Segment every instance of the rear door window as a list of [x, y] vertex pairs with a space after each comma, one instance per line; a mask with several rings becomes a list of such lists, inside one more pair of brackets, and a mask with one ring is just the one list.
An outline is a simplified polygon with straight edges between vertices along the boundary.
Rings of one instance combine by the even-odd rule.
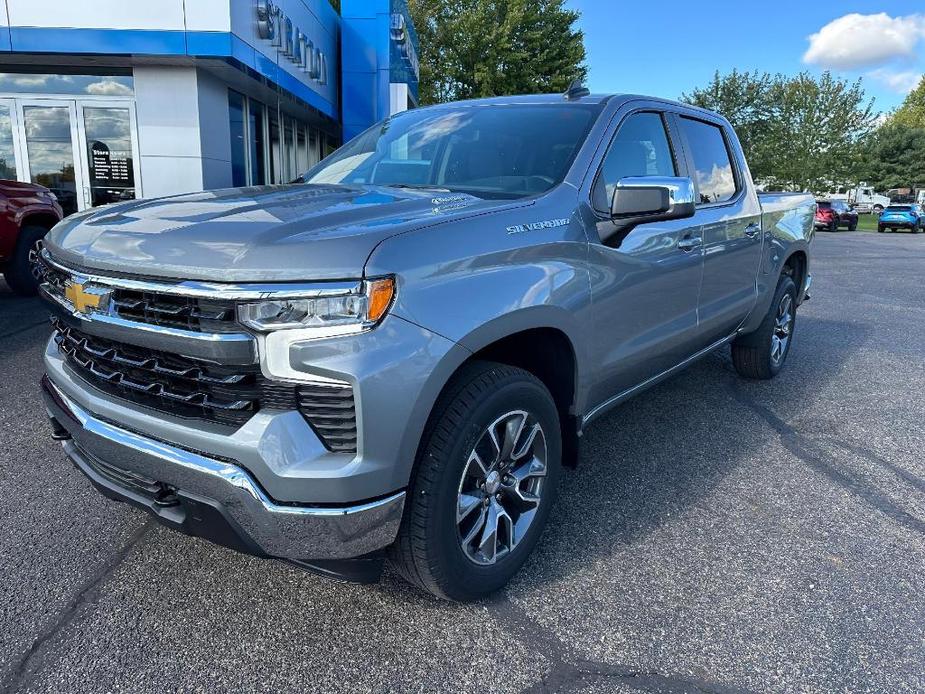
[[700, 204], [712, 204], [725, 202], [733, 198], [738, 190], [736, 175], [725, 138], [721, 128], [712, 124], [682, 116], [679, 120], [691, 153], [694, 168], [693, 177], [697, 186]]

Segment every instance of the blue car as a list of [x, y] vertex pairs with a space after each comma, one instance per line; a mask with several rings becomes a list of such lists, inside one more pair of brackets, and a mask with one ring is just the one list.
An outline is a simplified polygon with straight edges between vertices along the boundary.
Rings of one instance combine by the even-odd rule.
[[878, 232], [883, 232], [887, 229], [894, 232], [898, 229], [907, 229], [913, 233], [917, 233], [925, 228], [925, 213], [919, 204], [897, 204], [886, 207], [881, 214], [878, 221]]

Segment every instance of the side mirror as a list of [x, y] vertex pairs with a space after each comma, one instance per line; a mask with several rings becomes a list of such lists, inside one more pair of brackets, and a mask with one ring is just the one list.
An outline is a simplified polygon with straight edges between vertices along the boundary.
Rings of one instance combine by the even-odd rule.
[[639, 224], [651, 222], [690, 218], [695, 214], [695, 193], [692, 179], [685, 177], [627, 177], [619, 180], [615, 188], [611, 204], [611, 216], [616, 227], [608, 237], [619, 232], [625, 232]]

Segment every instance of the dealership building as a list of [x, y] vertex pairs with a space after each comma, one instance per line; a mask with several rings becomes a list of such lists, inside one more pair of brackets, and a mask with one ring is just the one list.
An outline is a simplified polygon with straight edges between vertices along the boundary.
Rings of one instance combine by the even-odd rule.
[[418, 43], [405, 0], [342, 0], [340, 15], [324, 0], [0, 0], [0, 178], [36, 182], [53, 189], [68, 213], [119, 200], [235, 186], [289, 182], [354, 135], [388, 115], [414, 106], [417, 98]]

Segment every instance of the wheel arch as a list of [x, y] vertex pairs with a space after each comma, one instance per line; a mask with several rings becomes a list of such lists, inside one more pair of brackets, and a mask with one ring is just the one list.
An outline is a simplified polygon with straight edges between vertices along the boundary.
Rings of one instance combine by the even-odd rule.
[[422, 411], [416, 419], [419, 423], [412, 433], [414, 440], [405, 450], [413, 451], [413, 461], [418, 460], [430, 428], [436, 404], [459, 372], [472, 361], [493, 361], [524, 369], [538, 378], [550, 391], [560, 416], [563, 446], [563, 463], [572, 466], [576, 463], [580, 421], [579, 410], [581, 347], [570, 335], [568, 328], [559, 321], [540, 320], [541, 315], [548, 318], [549, 314], [543, 311], [525, 309], [480, 326], [461, 339], [444, 357], [435, 370], [418, 404]]

